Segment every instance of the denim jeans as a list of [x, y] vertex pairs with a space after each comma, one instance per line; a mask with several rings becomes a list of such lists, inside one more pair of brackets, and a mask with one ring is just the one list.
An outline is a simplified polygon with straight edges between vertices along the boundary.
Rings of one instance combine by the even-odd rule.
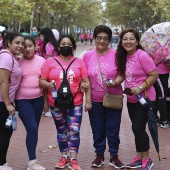
[[102, 102], [92, 102], [92, 108], [89, 112], [89, 117], [93, 135], [93, 139], [94, 143], [93, 144], [96, 153], [104, 155], [104, 154], [106, 147], [106, 139], [107, 139], [109, 147], [110, 156], [112, 157], [117, 155], [119, 147], [120, 141], [119, 135], [121, 119], [122, 109], [114, 109], [103, 107], [103, 106]]

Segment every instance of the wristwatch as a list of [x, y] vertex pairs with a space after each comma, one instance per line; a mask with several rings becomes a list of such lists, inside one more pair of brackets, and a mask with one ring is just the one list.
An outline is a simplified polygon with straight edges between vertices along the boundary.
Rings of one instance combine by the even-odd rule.
[[143, 91], [143, 87], [141, 86], [138, 87], [142, 90], [140, 91]]

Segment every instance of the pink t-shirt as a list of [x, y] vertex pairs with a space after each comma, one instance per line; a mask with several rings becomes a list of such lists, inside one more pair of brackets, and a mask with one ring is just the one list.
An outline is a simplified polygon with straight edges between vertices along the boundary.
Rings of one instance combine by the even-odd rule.
[[46, 45], [45, 50], [46, 48], [46, 54], [43, 54], [45, 59], [47, 59], [46, 56], [47, 55], [54, 56], [52, 57], [57, 56], [57, 52], [55, 50], [53, 46], [49, 41]]
[[17, 91], [16, 95], [16, 99], [30, 99], [37, 98], [43, 95], [42, 90], [42, 89], [39, 85], [39, 80], [41, 73], [41, 68], [46, 59], [42, 58], [44, 57], [36, 56], [36, 54], [32, 60], [27, 60], [23, 58], [23, 57], [19, 59], [19, 62], [21, 67], [23, 71], [21, 80], [20, 85]]
[[[132, 88], [136, 86], [140, 86], [144, 80], [146, 80], [148, 76], [146, 75], [156, 69], [156, 67], [152, 59], [151, 58], [145, 51], [138, 49], [132, 56], [127, 55], [126, 69], [125, 76], [125, 88]], [[153, 101], [156, 99], [156, 95], [155, 90], [153, 86], [149, 86], [151, 87], [146, 90], [148, 96], [151, 101]], [[134, 95], [131, 96], [127, 95], [127, 101], [131, 103], [135, 103], [138, 102], [137, 97]], [[144, 96], [144, 92], [142, 92], [141, 95]]]
[[42, 47], [43, 49], [43, 41], [39, 38], [36, 42], [36, 50], [35, 55], [42, 56], [43, 56]]
[[106, 80], [110, 78], [114, 79], [113, 80], [117, 78], [118, 72], [117, 67], [115, 63], [115, 55], [116, 51], [112, 49], [108, 49], [110, 50], [105, 54], [102, 56], [100, 56], [98, 55], [101, 67], [101, 69], [104, 81], [104, 85], [103, 87], [102, 78], [100, 72], [100, 70], [98, 64], [96, 51], [94, 48], [93, 50], [87, 51], [85, 54], [83, 59], [87, 67], [92, 89], [92, 101], [98, 102], [102, 102], [105, 91], [104, 89], [106, 89], [106, 91], [112, 94], [121, 94], [122, 92], [122, 86], [120, 85], [116, 86], [113, 88], [108, 88], [106, 84]]
[[[10, 51], [2, 49], [0, 53], [5, 51], [8, 52], [8, 53], [4, 53], [0, 54], [0, 68], [6, 69], [10, 71], [11, 71], [9, 85], [9, 94], [10, 102], [14, 102], [16, 92], [19, 86], [20, 81], [21, 79], [21, 75], [22, 71], [20, 66], [18, 62], [15, 57], [11, 54], [10, 55], [9, 52]], [[3, 101], [1, 94], [0, 95], [0, 102], [4, 102]]]
[[[67, 72], [67, 76], [73, 96], [74, 96], [77, 91], [79, 88], [79, 87], [81, 80], [88, 77], [87, 70], [85, 64], [82, 59], [77, 58], [72, 64], [68, 70]], [[44, 78], [49, 80], [50, 83], [53, 80], [55, 80], [57, 89], [59, 88], [61, 83], [63, 79], [63, 71], [60, 65], [56, 62], [54, 58], [52, 57], [53, 58], [48, 58], [43, 65], [41, 71], [41, 76]], [[77, 105], [82, 104], [83, 102], [83, 93], [79, 90], [74, 99], [74, 104]], [[62, 61], [59, 56], [54, 57], [60, 62], [64, 69], [66, 69], [69, 64], [74, 58], [75, 57], [71, 57], [71, 59], [67, 62]], [[48, 92], [48, 96], [49, 102], [51, 106], [54, 106], [54, 101], [51, 96], [51, 91], [49, 90]]]
[[162, 63], [157, 66], [157, 70], [159, 74], [165, 74], [170, 73], [170, 67], [169, 67], [164, 63]]

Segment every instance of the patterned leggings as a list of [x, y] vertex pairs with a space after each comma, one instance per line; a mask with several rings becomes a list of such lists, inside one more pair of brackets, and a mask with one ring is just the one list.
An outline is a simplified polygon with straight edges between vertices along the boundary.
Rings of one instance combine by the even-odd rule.
[[57, 131], [57, 137], [58, 143], [60, 150], [60, 152], [65, 152], [69, 151], [74, 153], [78, 153], [79, 146], [80, 142], [80, 129], [82, 118], [82, 107], [83, 109], [82, 103], [81, 105], [75, 106], [74, 109], [70, 110], [61, 110], [57, 108], [55, 108], [51, 106], [50, 107], [54, 121]]

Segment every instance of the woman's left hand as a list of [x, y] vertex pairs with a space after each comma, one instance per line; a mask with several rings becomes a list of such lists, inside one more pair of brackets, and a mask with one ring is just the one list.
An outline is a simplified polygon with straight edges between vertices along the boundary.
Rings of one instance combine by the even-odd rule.
[[44, 101], [44, 107], [43, 111], [46, 113], [48, 111], [49, 107], [48, 101]]
[[86, 102], [85, 105], [84, 111], [86, 112], [90, 110], [91, 110], [92, 106], [92, 103]]

